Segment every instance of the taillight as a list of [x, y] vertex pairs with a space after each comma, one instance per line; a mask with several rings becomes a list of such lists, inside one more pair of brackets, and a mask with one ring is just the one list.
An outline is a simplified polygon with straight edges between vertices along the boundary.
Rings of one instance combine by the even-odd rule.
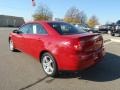
[[76, 42], [74, 45], [75, 50], [80, 51], [84, 50], [83, 49], [84, 41], [78, 41], [80, 42]]
[[81, 50], [81, 48], [80, 43], [78, 43], [74, 45], [75, 50]]

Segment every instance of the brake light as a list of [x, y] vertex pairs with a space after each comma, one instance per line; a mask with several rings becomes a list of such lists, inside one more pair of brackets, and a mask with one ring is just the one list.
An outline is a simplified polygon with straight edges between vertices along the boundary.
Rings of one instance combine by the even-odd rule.
[[74, 44], [74, 46], [75, 50], [80, 51], [84, 50], [83, 49], [84, 41], [80, 41]]

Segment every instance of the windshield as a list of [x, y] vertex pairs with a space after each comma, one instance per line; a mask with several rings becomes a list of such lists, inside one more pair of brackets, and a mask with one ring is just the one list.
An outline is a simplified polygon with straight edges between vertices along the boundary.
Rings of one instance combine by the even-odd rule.
[[48, 24], [53, 28], [60, 34], [62, 35], [66, 35], [79, 34], [87, 32], [81, 29], [77, 28], [74, 26], [70, 24], [62, 22], [49, 22]]

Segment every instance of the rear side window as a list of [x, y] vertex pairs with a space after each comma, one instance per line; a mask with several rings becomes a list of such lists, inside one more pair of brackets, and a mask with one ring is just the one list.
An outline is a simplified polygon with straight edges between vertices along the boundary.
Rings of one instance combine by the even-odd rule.
[[78, 34], [84, 33], [87, 32], [81, 29], [79, 29], [72, 25], [67, 23], [61, 22], [49, 22], [48, 24], [60, 34], [63, 35], [65, 35]]
[[47, 32], [42, 26], [38, 24], [34, 24], [33, 27], [33, 29], [34, 33], [39, 34], [47, 34]]

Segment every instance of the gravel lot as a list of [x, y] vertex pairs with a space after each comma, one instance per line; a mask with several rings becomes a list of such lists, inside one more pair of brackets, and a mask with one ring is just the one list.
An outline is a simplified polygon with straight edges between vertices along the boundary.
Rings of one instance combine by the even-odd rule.
[[[73, 73], [61, 73], [61, 75], [57, 78], [55, 78], [47, 77], [42, 70], [40, 63], [37, 61], [32, 57], [26, 54], [20, 52], [14, 53], [10, 52], [8, 48], [8, 38], [9, 32], [14, 29], [12, 28], [0, 28], [0, 90], [120, 90], [120, 43], [116, 42], [106, 42], [105, 46], [106, 48], [106, 55], [103, 60], [102, 62], [91, 68], [84, 71]], [[105, 40], [106, 38], [111, 39], [110, 37], [104, 36]]]

